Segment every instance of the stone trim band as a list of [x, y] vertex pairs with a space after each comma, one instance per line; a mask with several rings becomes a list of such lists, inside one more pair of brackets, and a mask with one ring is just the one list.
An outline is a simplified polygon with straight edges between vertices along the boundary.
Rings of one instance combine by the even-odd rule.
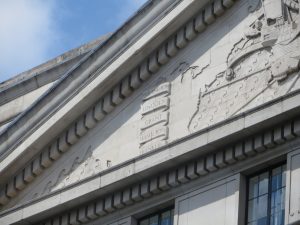
[[153, 177], [119, 191], [95, 200], [83, 206], [73, 209], [66, 213], [54, 217], [44, 222], [40, 223], [40, 225], [54, 225], [83, 224], [107, 215], [128, 206], [144, 200], [152, 196], [171, 189], [221, 169], [238, 162], [262, 153], [270, 150], [293, 139], [300, 137], [300, 119], [298, 119], [291, 121], [258, 134], [232, 144], [217, 152], [208, 154], [194, 161], [184, 164], [161, 175]]
[[229, 8], [234, 4], [234, 0], [215, 0], [209, 4], [197, 15], [181, 28], [171, 37], [136, 68], [131, 74], [126, 77], [109, 92], [103, 97], [65, 131], [49, 146], [41, 151], [41, 153], [26, 166], [22, 171], [17, 174], [5, 185], [0, 190], [0, 206], [8, 203], [10, 199], [15, 197], [21, 191], [47, 168], [51, 166], [65, 152], [73, 145], [108, 114], [114, 110], [116, 106], [123, 102], [124, 99], [131, 95], [133, 91], [137, 89], [147, 80], [160, 69], [161, 66], [165, 64], [200, 33], [204, 31], [207, 26], [211, 24]]

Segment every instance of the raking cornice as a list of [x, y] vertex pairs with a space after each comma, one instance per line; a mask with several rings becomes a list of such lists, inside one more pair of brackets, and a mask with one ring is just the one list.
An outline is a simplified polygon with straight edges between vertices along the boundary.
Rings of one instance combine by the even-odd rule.
[[[113, 89], [105, 88], [103, 84], [98, 87], [105, 94], [101, 97], [93, 95], [92, 99], [99, 98], [96, 103], [86, 100], [85, 105], [82, 105], [70, 108], [64, 108], [68, 111], [71, 110], [78, 111], [83, 114], [74, 121], [67, 117], [63, 118], [70, 126], [47, 146], [38, 146], [34, 150], [33, 148], [30, 157], [40, 152], [26, 167], [22, 169], [5, 184], [1, 190], [0, 199], [0, 204], [6, 204], [10, 199], [14, 197], [47, 168], [51, 166], [55, 160], [59, 159], [64, 152], [65, 152], [100, 121], [111, 112], [126, 98], [131, 95], [133, 91], [137, 89], [148, 79], [152, 76], [157, 73], [161, 66], [165, 64], [200, 33], [204, 31], [208, 25], [212, 24], [216, 19], [224, 13], [226, 9], [233, 5], [234, 0], [214, 0], [199, 11], [174, 33], [166, 39], [165, 34], [161, 36], [159, 41], [157, 37], [155, 42], [162, 42], [155, 51], [152, 51], [138, 66], [133, 69], [120, 81], [108, 77], [107, 82], [115, 84]], [[194, 4], [200, 4], [196, 1], [183, 1], [180, 9], [175, 8], [169, 14], [169, 21], [161, 20], [162, 26], [168, 27], [175, 18], [182, 13], [182, 8], [188, 10]], [[0, 173], [4, 173], [4, 178], [8, 177], [7, 169], [14, 160], [20, 156], [22, 152], [14, 151], [2, 158], [0, 169]], [[79, 71], [86, 74], [97, 74], [101, 71], [92, 72], [91, 68], [82, 65]], [[126, 49], [133, 55], [141, 52], [141, 47], [135, 44], [132, 50]], [[85, 88], [89, 87], [96, 88], [94, 84], [83, 83]], [[85, 60], [89, 58], [96, 60], [92, 52]], [[69, 102], [75, 101], [78, 96], [73, 95]], [[149, 37], [150, 39], [146, 38], [145, 42], [154, 39]], [[103, 77], [97, 76], [99, 82]], [[121, 56], [114, 61], [122, 60]], [[79, 80], [72, 85], [78, 85]], [[54, 129], [49, 123], [49, 128]], [[151, 28], [159, 33], [155, 28]], [[21, 145], [25, 143], [17, 143]]]

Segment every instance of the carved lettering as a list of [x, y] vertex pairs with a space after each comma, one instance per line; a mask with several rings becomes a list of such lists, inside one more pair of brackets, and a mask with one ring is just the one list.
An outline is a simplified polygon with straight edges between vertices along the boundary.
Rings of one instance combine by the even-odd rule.
[[161, 84], [149, 93], [150, 92], [146, 93], [146, 98], [145, 96], [144, 101], [148, 100], [149, 99], [154, 98], [154, 97], [162, 95], [165, 96], [169, 95], [170, 93], [171, 84], [168, 82], [169, 83], [165, 83]]
[[168, 137], [168, 127], [164, 126], [155, 126], [143, 131], [141, 131], [140, 140], [140, 144], [143, 144], [159, 137], [163, 137], [163, 139], [167, 139]]
[[158, 124], [162, 123], [162, 125], [167, 125], [169, 120], [169, 113], [167, 112], [159, 112], [154, 114], [146, 115], [146, 116], [142, 118], [141, 125], [141, 129], [143, 130]]
[[161, 147], [167, 144], [167, 141], [165, 140], [158, 140], [142, 145], [141, 148], [141, 153], [143, 154], [151, 151]]
[[155, 111], [160, 109], [165, 110], [167, 110], [169, 107], [169, 98], [167, 97], [160, 97], [162, 98], [157, 98], [151, 99], [144, 103], [143, 104], [141, 108], [142, 115], [146, 115], [147, 114]]

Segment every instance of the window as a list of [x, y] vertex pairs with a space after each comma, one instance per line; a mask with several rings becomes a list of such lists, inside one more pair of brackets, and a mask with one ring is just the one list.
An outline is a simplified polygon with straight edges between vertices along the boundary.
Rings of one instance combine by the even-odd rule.
[[159, 212], [145, 217], [140, 220], [139, 221], [138, 225], [173, 225], [173, 223], [174, 209], [170, 209], [162, 211]]
[[247, 225], [284, 225], [285, 203], [286, 165], [282, 165], [275, 168], [272, 168], [258, 174], [249, 178], [248, 183], [248, 191], [247, 202], [248, 206], [247, 215]]

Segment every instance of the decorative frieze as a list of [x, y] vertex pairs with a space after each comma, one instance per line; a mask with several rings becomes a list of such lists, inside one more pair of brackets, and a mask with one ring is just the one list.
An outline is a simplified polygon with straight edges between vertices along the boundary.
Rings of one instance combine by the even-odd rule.
[[[261, 154], [292, 139], [299, 138], [300, 136], [300, 119], [295, 119], [297, 120], [289, 121], [281, 126], [272, 128], [254, 136], [251, 136], [232, 144], [213, 153], [210, 153], [192, 161], [179, 166], [149, 179], [147, 177], [139, 183], [133, 185], [125, 188], [114, 193], [110, 193], [106, 196], [100, 197], [100, 199], [86, 204], [84, 207], [76, 208], [64, 214], [52, 218], [41, 224], [45, 225], [52, 222], [58, 218], [83, 218], [79, 221], [84, 221], [89, 222], [93, 220], [107, 215], [127, 206], [137, 203], [151, 197], [152, 196], [171, 189], [200, 178], [214, 172], [231, 165], [248, 159]], [[265, 139], [265, 135], [270, 133], [273, 135], [278, 132], [277, 129], [281, 131], [284, 142], [277, 143], [273, 146], [266, 146], [264, 141]], [[255, 142], [263, 144], [265, 151], [261, 151], [262, 148], [260, 144], [255, 144]], [[289, 132], [284, 132], [287, 126], [290, 128]], [[73, 224], [70, 220], [69, 224]], [[250, 152], [252, 154], [246, 154]]]
[[[56, 139], [44, 149], [21, 171], [12, 178], [7, 184], [0, 188], [0, 205], [4, 205], [15, 195], [7, 192], [7, 187], [11, 187], [18, 192], [31, 182], [47, 168], [51, 166], [57, 159], [82, 137], [100, 121], [104, 119], [106, 115], [113, 111], [116, 107], [119, 104], [135, 90], [139, 88], [144, 82], [160, 69], [160, 66], [166, 63], [177, 54], [179, 50], [187, 45], [190, 41], [194, 39], [196, 34], [203, 32], [205, 28], [215, 20], [217, 16], [221, 15], [222, 8], [226, 9], [232, 6], [234, 2], [233, 0], [217, 0], [209, 3], [204, 10], [202, 10], [189, 21], [164, 43], [158, 48], [138, 66], [133, 71], [111, 90], [103, 96], [92, 106], [66, 130]], [[168, 91], [168, 84], [160, 88], [162, 90], [153, 91], [154, 96], [158, 95], [162, 96], [160, 100], [154, 100], [144, 106], [145, 115], [156, 111], [154, 110], [167, 110], [169, 105], [169, 100], [165, 95]], [[145, 151], [156, 148], [163, 145], [163, 140], [167, 139], [168, 129], [165, 129], [163, 139], [161, 140], [149, 139], [151, 140], [141, 146], [141, 150], [147, 143], [149, 146]], [[161, 121], [162, 126], [166, 127], [166, 121]], [[15, 180], [18, 178], [18, 187], [17, 189]], [[149, 133], [157, 134], [153, 131]], [[148, 101], [147, 96], [144, 100]], [[220, 4], [223, 6], [220, 9]]]

